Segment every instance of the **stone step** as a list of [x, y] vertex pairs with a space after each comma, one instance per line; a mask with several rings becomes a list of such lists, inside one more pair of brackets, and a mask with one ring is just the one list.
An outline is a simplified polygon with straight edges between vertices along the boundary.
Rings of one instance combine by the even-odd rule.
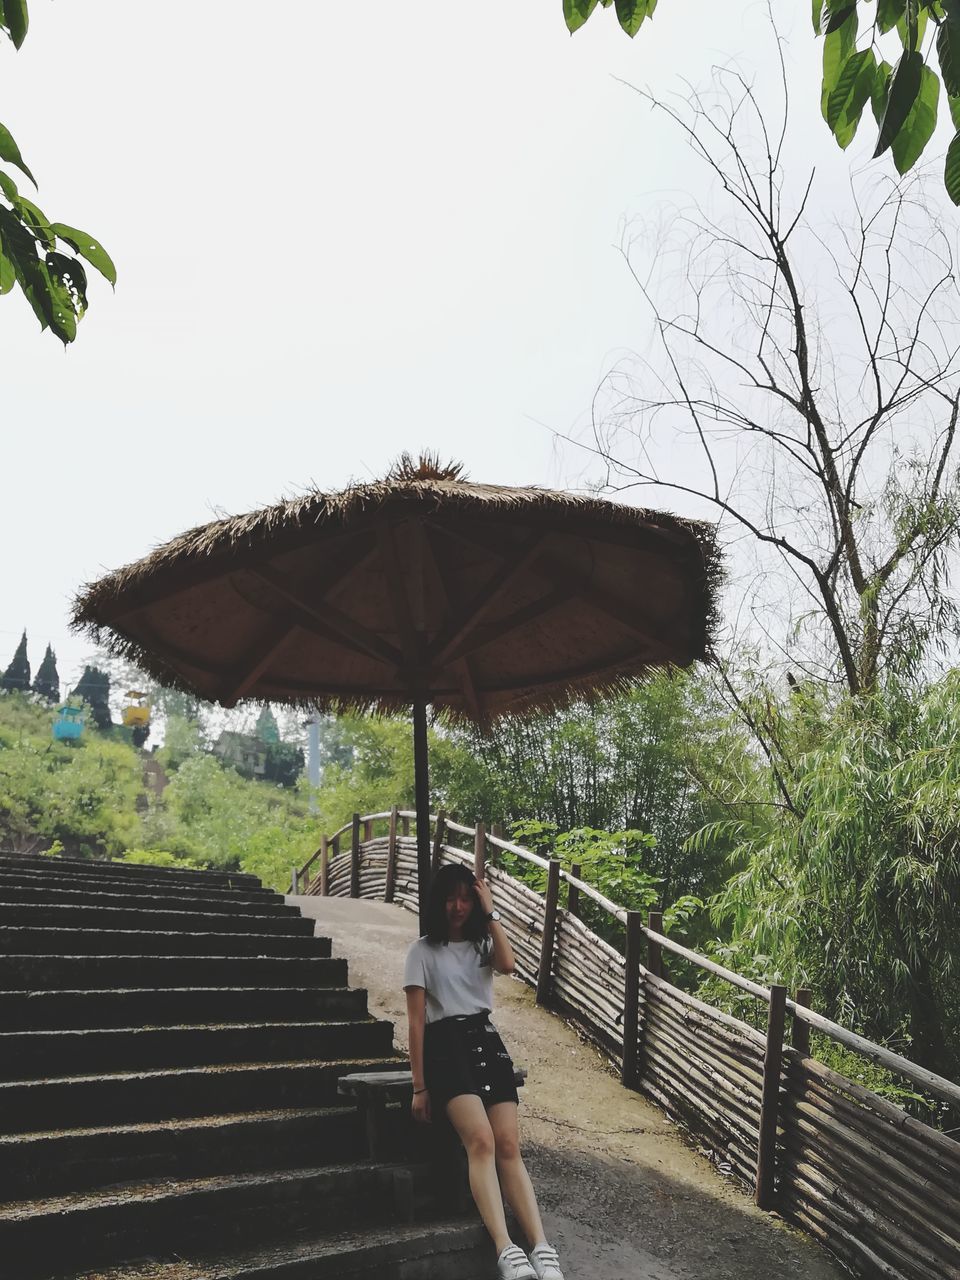
[[138, 1123], [254, 1111], [266, 1106], [284, 1109], [345, 1105], [336, 1090], [339, 1077], [356, 1072], [410, 1068], [405, 1058], [389, 1053], [353, 1058], [309, 1059], [167, 1068], [66, 1077], [60, 1073], [44, 1079], [0, 1083], [0, 1132], [8, 1134], [42, 1130]]
[[6, 926], [0, 933], [0, 955], [99, 955], [103, 956], [132, 955], [145, 956], [178, 955], [310, 957], [329, 954], [329, 941], [311, 936], [279, 934], [210, 932], [81, 929]]
[[199, 1254], [194, 1251], [172, 1263], [144, 1262], [116, 1266], [96, 1273], [58, 1275], [55, 1280], [255, 1280], [458, 1280], [488, 1280], [496, 1274], [494, 1250], [485, 1229], [473, 1218], [444, 1219], [425, 1222], [399, 1223], [328, 1235], [311, 1234], [229, 1253]]
[[260, 888], [262, 883], [255, 875], [239, 872], [224, 872], [148, 866], [102, 860], [69, 858], [60, 856], [23, 856], [0, 853], [0, 869], [13, 870], [52, 871], [79, 879], [85, 876], [109, 875], [114, 878], [144, 881], [148, 879], [173, 885], [207, 884], [225, 888]]
[[102, 887], [118, 892], [139, 896], [152, 894], [193, 895], [211, 896], [241, 900], [275, 896], [276, 891], [257, 882], [251, 883], [245, 881], [235, 884], [220, 883], [215, 880], [198, 880], [183, 883], [151, 876], [151, 868], [143, 867], [138, 869], [144, 874], [136, 876], [113, 873], [110, 868], [117, 864], [91, 863], [95, 870], [80, 876], [55, 866], [45, 869], [31, 867], [15, 868], [8, 865], [0, 865], [0, 884], [21, 884], [36, 887], [44, 886], [80, 889], [92, 891]]
[[188, 911], [258, 915], [295, 913], [299, 909], [286, 903], [283, 895], [265, 890], [258, 894], [243, 894], [232, 891], [214, 892], [189, 889], [182, 892], [163, 891], [134, 892], [132, 887], [121, 881], [83, 883], [80, 888], [72, 881], [50, 882], [41, 877], [33, 878], [0, 876], [0, 902], [45, 905], [101, 906], [138, 909], [146, 908]]
[[212, 987], [262, 986], [341, 987], [347, 985], [347, 960], [330, 958], [330, 939], [313, 937], [314, 954], [307, 957], [287, 957], [191, 955], [0, 955], [0, 990], [33, 992], [71, 988], [109, 989], [134, 986], [166, 988], [191, 984]]
[[368, 1163], [335, 1165], [189, 1179], [123, 1183], [90, 1191], [0, 1205], [0, 1254], [11, 1280], [31, 1280], [68, 1267], [73, 1271], [150, 1254], [172, 1262], [187, 1250], [240, 1247], [268, 1238], [283, 1239], [296, 1230], [343, 1231], [364, 1223], [388, 1223], [426, 1181], [426, 1171], [397, 1165]]
[[0, 991], [0, 1025], [5, 1031], [91, 1029], [250, 1021], [314, 1021], [363, 1017], [367, 1014], [367, 992], [344, 987], [198, 987], [49, 990], [45, 991]]
[[158, 909], [155, 905], [127, 908], [100, 905], [82, 906], [59, 904], [12, 904], [0, 902], [0, 929], [21, 928], [130, 930], [167, 932], [244, 933], [313, 936], [315, 923], [296, 911], [263, 915], [245, 915], [229, 912], [210, 912], [182, 911], [168, 908]]
[[0, 1136], [0, 1201], [45, 1197], [133, 1180], [142, 1181], [170, 1177], [181, 1179], [362, 1160], [367, 1145], [360, 1116], [348, 1108], [313, 1108], [272, 1110], [127, 1125], [83, 1128], [65, 1132], [57, 1130]]
[[10, 1081], [164, 1067], [367, 1056], [392, 1054], [393, 1023], [370, 1018], [345, 1021], [237, 1023], [210, 1026], [136, 1027], [113, 1029], [0, 1032], [0, 1079]]

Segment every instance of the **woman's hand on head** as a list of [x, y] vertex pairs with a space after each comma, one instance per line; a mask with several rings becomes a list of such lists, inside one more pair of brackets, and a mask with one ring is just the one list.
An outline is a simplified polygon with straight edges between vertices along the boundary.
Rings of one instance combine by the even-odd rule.
[[413, 1095], [411, 1108], [413, 1120], [419, 1123], [431, 1123], [431, 1114], [430, 1095], [427, 1089]]
[[474, 889], [482, 910], [485, 916], [489, 914], [493, 909], [493, 901], [491, 892], [489, 887], [483, 879], [477, 878], [474, 884]]

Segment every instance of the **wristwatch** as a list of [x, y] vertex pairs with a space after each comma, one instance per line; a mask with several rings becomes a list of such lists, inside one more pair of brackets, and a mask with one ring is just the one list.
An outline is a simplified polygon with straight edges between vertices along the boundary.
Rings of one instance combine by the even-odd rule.
[[501, 914], [495, 909], [486, 915], [487, 922], [501, 922]]

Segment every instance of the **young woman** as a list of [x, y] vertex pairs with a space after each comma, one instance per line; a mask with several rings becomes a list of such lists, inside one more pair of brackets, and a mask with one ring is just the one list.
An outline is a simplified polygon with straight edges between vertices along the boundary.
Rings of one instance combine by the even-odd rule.
[[[533, 1188], [519, 1151], [516, 1087], [513, 1064], [489, 1016], [492, 1010], [493, 972], [508, 974], [514, 970], [514, 955], [487, 885], [464, 866], [450, 863], [439, 870], [431, 887], [426, 914], [427, 933], [410, 946], [403, 978], [407, 1001], [410, 1057], [414, 1083], [413, 1118], [426, 1124], [445, 1113], [461, 1139], [467, 1154], [471, 1192], [498, 1254], [498, 1275], [504, 1280], [563, 1280], [557, 1253], [546, 1241]], [[532, 1247], [529, 1260], [509, 1238], [504, 1215], [504, 1194]]]

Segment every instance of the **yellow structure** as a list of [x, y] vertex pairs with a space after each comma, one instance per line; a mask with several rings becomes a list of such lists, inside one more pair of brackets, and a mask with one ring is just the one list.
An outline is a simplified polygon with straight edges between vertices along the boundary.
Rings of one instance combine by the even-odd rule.
[[125, 726], [131, 728], [145, 727], [150, 723], [151, 707], [146, 692], [131, 690], [126, 693], [127, 702], [122, 711], [122, 721]]

